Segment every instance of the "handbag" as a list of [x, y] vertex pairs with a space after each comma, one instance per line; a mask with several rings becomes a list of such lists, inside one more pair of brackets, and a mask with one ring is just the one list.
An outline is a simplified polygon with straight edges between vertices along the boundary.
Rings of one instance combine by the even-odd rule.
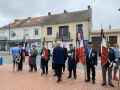
[[22, 56], [18, 55], [16, 57], [16, 63], [20, 63], [21, 57]]

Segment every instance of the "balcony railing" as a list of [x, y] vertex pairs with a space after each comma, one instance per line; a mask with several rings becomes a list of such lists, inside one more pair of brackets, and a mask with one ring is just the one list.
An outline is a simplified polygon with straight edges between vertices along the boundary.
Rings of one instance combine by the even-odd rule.
[[67, 35], [59, 35], [58, 31], [56, 34], [56, 41], [71, 41], [72, 40], [70, 35], [70, 31]]

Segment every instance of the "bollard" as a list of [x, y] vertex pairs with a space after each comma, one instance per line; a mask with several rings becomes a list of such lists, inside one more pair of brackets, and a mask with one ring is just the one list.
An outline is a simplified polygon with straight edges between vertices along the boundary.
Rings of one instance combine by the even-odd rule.
[[3, 59], [1, 55], [0, 57], [0, 65], [4, 64], [3, 63]]

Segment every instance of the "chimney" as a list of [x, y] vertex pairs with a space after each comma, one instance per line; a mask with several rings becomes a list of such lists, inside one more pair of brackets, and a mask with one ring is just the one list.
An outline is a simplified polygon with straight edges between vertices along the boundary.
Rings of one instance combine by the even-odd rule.
[[88, 9], [91, 9], [91, 7], [92, 6], [88, 5]]
[[51, 12], [48, 12], [48, 16], [52, 15], [51, 14]]
[[26, 18], [29, 20], [32, 18], [30, 17]]
[[14, 22], [18, 22], [20, 20], [16, 19], [15, 18]]
[[64, 10], [64, 13], [67, 13], [67, 10]]
[[88, 16], [89, 20], [92, 20], [92, 9], [90, 5], [88, 5]]

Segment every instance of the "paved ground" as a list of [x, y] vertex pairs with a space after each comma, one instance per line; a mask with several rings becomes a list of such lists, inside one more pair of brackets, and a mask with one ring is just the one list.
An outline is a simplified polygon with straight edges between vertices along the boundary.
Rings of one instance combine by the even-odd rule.
[[[85, 83], [84, 80], [84, 73], [82, 68], [79, 64], [80, 67], [77, 69], [77, 73], [78, 77], [77, 80], [72, 79], [70, 80], [67, 79], [68, 72], [66, 71], [63, 76], [63, 80], [60, 84], [56, 83], [56, 77], [53, 77], [53, 73], [51, 69], [52, 68], [49, 68], [49, 72], [48, 76], [42, 76], [42, 78], [40, 74], [40, 70], [37, 72], [33, 73], [29, 73], [28, 70], [28, 66], [27, 61], [26, 61], [24, 65], [24, 69], [23, 72], [12, 72], [12, 65], [8, 63], [11, 63], [11, 56], [7, 53], [0, 53], [1, 56], [3, 56], [5, 65], [0, 66], [0, 90], [120, 90], [120, 87], [118, 87], [117, 82], [114, 81], [115, 88], [112, 88], [108, 86], [104, 87], [101, 86], [101, 80], [102, 80], [101, 76], [101, 72], [100, 65], [97, 67], [97, 71], [96, 84], [94, 85], [91, 83]], [[38, 67], [39, 69], [39, 65], [40, 61], [38, 58], [37, 63], [38, 63]], [[49, 66], [51, 67], [51, 62]], [[27, 60], [27, 58], [25, 59]]]
[[27, 66], [24, 67], [24, 71], [22, 72], [12, 72], [12, 66], [7, 64], [7, 65], [0, 66], [0, 90], [120, 90], [120, 86], [119, 88], [117, 85], [117, 82], [114, 82], [114, 83], [116, 86], [115, 88], [112, 88], [108, 86], [104, 87], [101, 86], [101, 76], [100, 72], [98, 73], [97, 74], [97, 80], [95, 85], [94, 85], [91, 83], [85, 83], [84, 80], [84, 75], [83, 71], [78, 70], [78, 76], [77, 80], [72, 79], [70, 80], [67, 79], [67, 74], [69, 73], [65, 72], [63, 76], [63, 80], [60, 84], [56, 83], [56, 77], [51, 76], [53, 75], [51, 68], [50, 70], [49, 68], [49, 75], [47, 76], [43, 76], [41, 77], [40, 73], [40, 69], [39, 72], [32, 73], [28, 72], [28, 70]]

